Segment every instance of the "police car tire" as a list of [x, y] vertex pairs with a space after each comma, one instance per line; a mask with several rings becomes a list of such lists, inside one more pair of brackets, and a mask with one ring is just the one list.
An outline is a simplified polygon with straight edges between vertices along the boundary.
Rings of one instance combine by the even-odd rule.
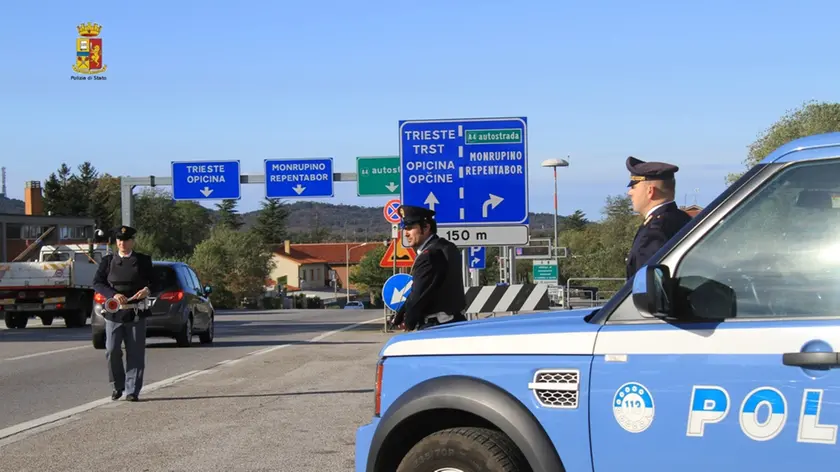
[[496, 472], [516, 472], [529, 470], [528, 466], [523, 454], [509, 438], [499, 431], [485, 428], [452, 428], [433, 433], [420, 441], [408, 452], [399, 465], [397, 472], [430, 472], [447, 467], [469, 472], [491, 471]]

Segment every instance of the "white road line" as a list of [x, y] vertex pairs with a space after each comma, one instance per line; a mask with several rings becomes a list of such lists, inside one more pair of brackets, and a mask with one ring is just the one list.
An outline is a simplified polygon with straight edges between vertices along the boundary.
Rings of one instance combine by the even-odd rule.
[[[23, 432], [55, 422], [57, 427], [62, 420], [98, 407], [115, 403], [108, 397], [93, 401], [76, 407], [61, 411], [39, 418], [5, 428], [0, 431], [0, 441]], [[159, 389], [164, 388], [197, 376], [215, 371], [222, 367], [233, 365], [247, 358], [251, 358], [281, 349], [300, 344], [296, 342], [284, 344], [261, 350], [255, 351], [237, 359], [221, 361], [203, 370], [192, 371], [157, 382], [143, 387], [141, 394], [146, 394]], [[357, 323], [319, 335], [303, 343], [317, 342], [333, 335], [367, 324], [375, 322], [381, 322], [381, 318], [377, 318]]]
[[87, 348], [91, 347], [88, 345], [84, 345], [82, 346], [78, 346], [49, 351], [42, 352], [30, 354], [14, 357], [4, 359], [0, 361], [1, 362], [17, 360], [26, 359], [47, 355], [65, 352]]

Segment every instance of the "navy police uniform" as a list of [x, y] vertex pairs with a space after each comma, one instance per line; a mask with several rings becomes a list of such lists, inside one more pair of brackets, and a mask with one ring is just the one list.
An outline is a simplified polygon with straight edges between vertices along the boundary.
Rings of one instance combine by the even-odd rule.
[[[433, 232], [429, 237], [417, 250], [417, 256], [412, 269], [412, 277], [413, 283], [411, 292], [394, 317], [393, 325], [399, 326], [404, 320], [407, 330], [422, 329], [441, 324], [466, 320], [464, 313], [466, 306], [462, 268], [461, 253], [457, 246]], [[417, 224], [433, 222], [434, 211], [421, 207], [402, 205], [398, 210], [403, 228]]]
[[[113, 386], [112, 399], [116, 400], [121, 396], [123, 391], [127, 391], [126, 400], [136, 401], [143, 384], [143, 376], [145, 365], [146, 317], [150, 316], [150, 310], [128, 308], [109, 313], [103, 309], [102, 314], [105, 319], [106, 345], [106, 357], [109, 369], [109, 379]], [[148, 255], [132, 251], [127, 257], [121, 257], [119, 253], [107, 254], [102, 260], [94, 277], [94, 290], [108, 299], [122, 293], [128, 300], [145, 287], [152, 291], [154, 283], [152, 258]], [[123, 240], [133, 239], [136, 232], [134, 228], [123, 226], [116, 231], [115, 238]], [[125, 343], [126, 363], [124, 368], [122, 357], [122, 343]], [[129, 304], [139, 300], [129, 300]]]
[[[647, 263], [652, 256], [691, 219], [690, 215], [680, 209], [675, 202], [671, 201], [653, 209], [638, 229], [629, 254], [626, 260], [626, 274], [628, 279], [633, 277], [638, 270]], [[645, 162], [631, 156], [626, 159], [626, 166], [631, 175], [628, 188], [641, 181], [666, 180], [674, 179], [674, 174], [680, 169], [676, 165], [658, 162]]]

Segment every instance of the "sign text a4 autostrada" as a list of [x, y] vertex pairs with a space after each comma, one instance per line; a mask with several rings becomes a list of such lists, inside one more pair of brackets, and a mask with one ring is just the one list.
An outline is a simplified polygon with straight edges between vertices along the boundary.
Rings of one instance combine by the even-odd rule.
[[435, 211], [440, 234], [459, 246], [484, 246], [528, 244], [528, 230], [527, 124], [525, 118], [481, 118], [460, 120], [413, 120], [400, 122], [400, 149], [402, 192], [402, 204], [427, 207]]

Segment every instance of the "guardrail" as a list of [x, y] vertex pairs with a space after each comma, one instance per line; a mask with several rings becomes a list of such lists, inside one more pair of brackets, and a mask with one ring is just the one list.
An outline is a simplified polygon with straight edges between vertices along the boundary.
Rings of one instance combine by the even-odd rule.
[[[563, 308], [570, 309], [575, 308], [570, 305], [571, 281], [615, 281], [626, 282], [626, 278], [608, 277], [575, 277], [567, 279], [566, 288], [563, 295]], [[592, 294], [588, 299], [589, 307], [594, 307], [604, 303], [596, 304], [597, 301], [605, 302], [609, 298], [598, 298], [602, 291], [598, 290], [597, 295], [593, 290], [575, 289], [579, 292], [588, 293]], [[616, 291], [606, 291], [606, 293], [611, 293], [611, 296], [617, 293], [617, 289]], [[580, 299], [580, 303], [586, 303], [586, 299]]]

